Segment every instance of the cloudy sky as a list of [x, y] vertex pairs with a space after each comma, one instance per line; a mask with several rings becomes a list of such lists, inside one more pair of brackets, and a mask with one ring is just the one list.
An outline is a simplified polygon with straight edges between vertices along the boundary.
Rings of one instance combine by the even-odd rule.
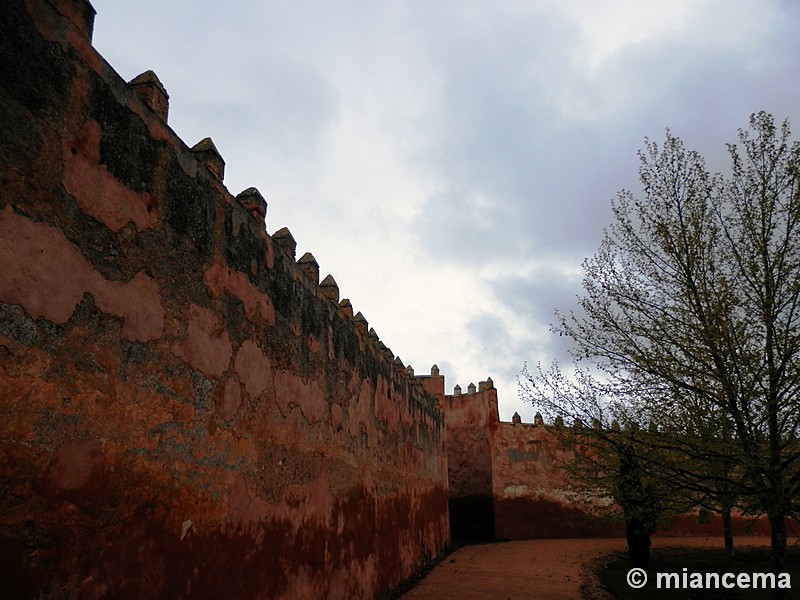
[[324, 276], [328, 272], [393, 352], [422, 375], [436, 362], [446, 378], [447, 390], [491, 377], [499, 389], [501, 419], [508, 421], [516, 410], [529, 422], [534, 408], [518, 400], [517, 379], [524, 363], [566, 361], [566, 342], [548, 331], [555, 309], [568, 310], [581, 290], [582, 259], [593, 254], [610, 219], [609, 200], [622, 188], [637, 190], [637, 152], [646, 136], [660, 142], [666, 128], [705, 155], [714, 171], [726, 168], [724, 144], [734, 140], [752, 112], [764, 109], [800, 128], [800, 5], [794, 0], [492, 0], [325, 1], [91, 0], [96, 10], [94, 45], [126, 81], [152, 68], [170, 93], [170, 125], [189, 146], [210, 135], [226, 161], [226, 185], [234, 195], [253, 185], [269, 200], [267, 227], [270, 234], [287, 225], [298, 242], [298, 255], [312, 251]]

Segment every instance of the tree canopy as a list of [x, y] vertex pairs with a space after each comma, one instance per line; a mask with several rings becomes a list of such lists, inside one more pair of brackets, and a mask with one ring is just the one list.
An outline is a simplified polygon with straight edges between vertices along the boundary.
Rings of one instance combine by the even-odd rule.
[[523, 373], [523, 394], [561, 418], [600, 419], [606, 432], [611, 418], [654, 433], [640, 438], [669, 449], [670, 460], [655, 466], [700, 497], [716, 489], [724, 497], [756, 505], [769, 516], [776, 566], [785, 562], [786, 519], [793, 516], [800, 491], [800, 400], [800, 186], [800, 144], [792, 141], [788, 121], [776, 126], [772, 115], [762, 112], [750, 116], [749, 128], [739, 131], [738, 143], [727, 145], [732, 167], [724, 174], [710, 174], [702, 157], [669, 132], [661, 145], [648, 140], [640, 154], [641, 195], [623, 190], [612, 203], [613, 218], [595, 255], [584, 262], [584, 292], [575, 311], [558, 315], [554, 331], [572, 339], [576, 364], [572, 377], [564, 377], [557, 365], [538, 374]]

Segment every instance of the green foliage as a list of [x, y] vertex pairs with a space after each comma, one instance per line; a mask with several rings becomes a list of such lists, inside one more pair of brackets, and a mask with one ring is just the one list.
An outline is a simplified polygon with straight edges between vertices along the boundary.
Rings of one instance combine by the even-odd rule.
[[788, 122], [776, 127], [772, 117], [764, 112], [752, 115], [748, 130], [740, 130], [738, 144], [728, 145], [732, 168], [725, 175], [709, 173], [701, 156], [685, 148], [682, 141], [668, 132], [662, 146], [647, 140], [640, 156], [641, 196], [623, 190], [612, 203], [614, 217], [596, 254], [584, 262], [584, 291], [577, 310], [559, 317], [553, 331], [572, 339], [576, 364], [568, 377], [556, 365], [535, 375], [523, 371], [523, 394], [546, 411], [568, 419], [599, 420], [598, 437], [606, 439], [611, 419], [649, 431], [649, 435], [630, 438], [637, 448], [659, 449], [649, 461], [639, 449], [639, 461], [650, 478], [670, 483], [696, 504], [723, 511], [735, 504], [762, 509], [772, 521], [776, 556], [785, 554], [785, 519], [796, 508], [793, 498], [800, 496], [800, 401], [800, 215], [800, 144], [791, 141]]

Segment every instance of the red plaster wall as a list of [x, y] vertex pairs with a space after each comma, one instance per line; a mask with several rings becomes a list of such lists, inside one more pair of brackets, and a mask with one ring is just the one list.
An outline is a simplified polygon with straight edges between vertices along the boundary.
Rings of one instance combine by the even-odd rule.
[[448, 543], [447, 482], [443, 418], [434, 398], [312, 283], [254, 219], [91, 47], [92, 10], [82, 0], [9, 0], [0, 7], [0, 428], [0, 590], [12, 598], [382, 598]]
[[[493, 429], [492, 467], [494, 502], [495, 534], [498, 539], [562, 538], [581, 537], [612, 537], [625, 535], [624, 523], [619, 519], [603, 516], [603, 512], [589, 510], [569, 482], [565, 468], [572, 459], [572, 452], [563, 448], [553, 427], [542, 425], [501, 422]], [[696, 511], [668, 519], [662, 523], [657, 532], [661, 535], [722, 537], [721, 517], [713, 513], [704, 518]], [[737, 514], [732, 517], [736, 535], [769, 535], [768, 521], [764, 518], [755, 519]]]
[[[451, 530], [454, 539], [463, 538], [529, 539], [536, 538], [609, 537], [625, 536], [624, 522], [586, 506], [579, 492], [569, 481], [567, 467], [574, 455], [560, 443], [557, 429], [541, 424], [510, 423], [498, 421], [497, 390], [483, 383], [477, 393], [446, 397], [443, 402], [447, 432], [448, 473], [450, 485]], [[665, 521], [657, 533], [663, 535], [685, 535], [722, 536], [721, 517], [712, 514], [702, 519], [698, 512], [684, 514]], [[755, 520], [736, 514], [733, 518], [736, 535], [769, 534], [766, 519]]]
[[454, 540], [485, 540], [494, 538], [492, 450], [493, 433], [499, 421], [496, 389], [482, 385], [481, 391], [453, 396], [445, 396], [443, 403], [447, 433], [448, 476], [450, 492], [450, 511], [451, 533]]
[[619, 523], [600, 521], [587, 513], [569, 484], [564, 468], [572, 458], [572, 453], [564, 449], [550, 428], [540, 425], [502, 422], [494, 429], [492, 453], [493, 485], [496, 536], [500, 539], [558, 538], [579, 537], [606, 537], [624, 534], [624, 527]]

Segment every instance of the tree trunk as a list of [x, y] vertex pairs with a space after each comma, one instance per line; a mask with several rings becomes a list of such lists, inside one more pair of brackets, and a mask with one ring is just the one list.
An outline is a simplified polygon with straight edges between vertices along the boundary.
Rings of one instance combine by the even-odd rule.
[[769, 518], [771, 533], [771, 543], [773, 558], [773, 567], [776, 573], [785, 572], [786, 562], [787, 540], [786, 520], [783, 514], [776, 515], [770, 513]]
[[[773, 559], [773, 571], [777, 579], [786, 570], [787, 536], [786, 522], [786, 518], [784, 514], [768, 514], [771, 533], [771, 543]], [[773, 599], [779, 600], [788, 597], [788, 590], [774, 589], [772, 595]]]
[[628, 553], [633, 567], [646, 569], [649, 565], [651, 540], [649, 532], [638, 519], [630, 519], [626, 521]]
[[725, 507], [722, 512], [722, 516], [723, 530], [725, 553], [728, 558], [733, 558], [735, 553], [734, 544], [734, 539], [731, 518], [731, 507]]

